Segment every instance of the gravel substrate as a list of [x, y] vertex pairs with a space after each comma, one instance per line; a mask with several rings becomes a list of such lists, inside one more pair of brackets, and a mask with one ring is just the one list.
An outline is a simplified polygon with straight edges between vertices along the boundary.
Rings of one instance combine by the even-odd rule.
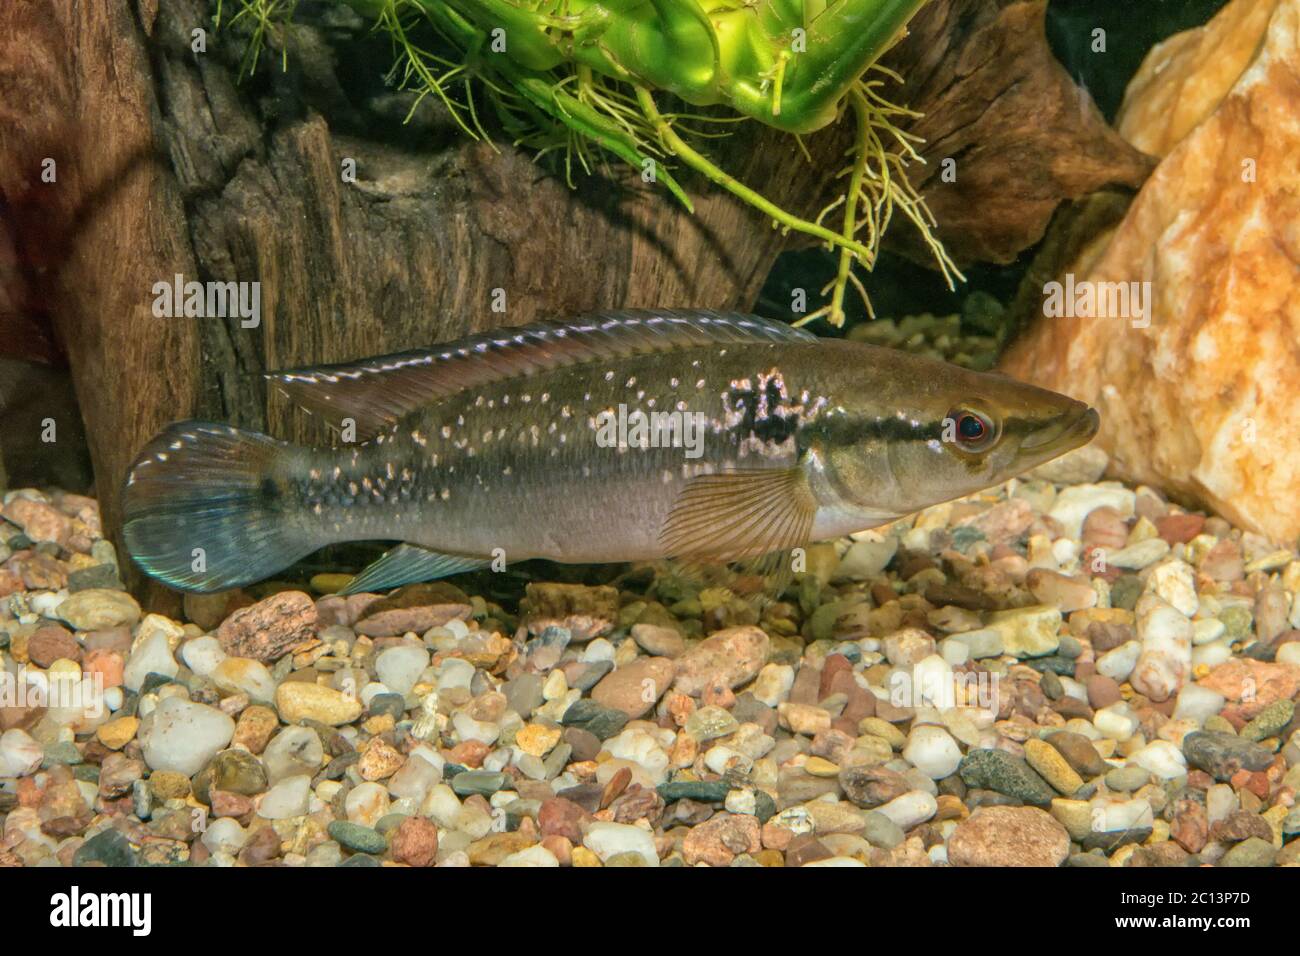
[[[5, 494], [0, 531], [0, 652], [8, 679], [0, 689], [0, 866], [130, 864], [351, 866], [944, 865], [1275, 866], [1300, 864], [1300, 738], [1294, 704], [1300, 687], [1300, 562], [1295, 551], [1168, 503], [1155, 491], [1096, 481], [1105, 457], [1086, 449], [1026, 479], [806, 553], [806, 569], [778, 602], [762, 598], [762, 579], [726, 571], [707, 583], [659, 565], [630, 567], [611, 587], [533, 582], [520, 608], [501, 608], [446, 582], [410, 586], [387, 595], [333, 596], [346, 575], [318, 575], [309, 591], [271, 584], [227, 595], [186, 598], [184, 621], [144, 613], [124, 590], [93, 499], [26, 489]], [[68, 693], [102, 683], [103, 697]]]

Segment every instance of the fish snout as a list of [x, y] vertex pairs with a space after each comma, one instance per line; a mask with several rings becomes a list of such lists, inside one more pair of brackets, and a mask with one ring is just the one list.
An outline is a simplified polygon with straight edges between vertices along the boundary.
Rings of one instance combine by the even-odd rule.
[[1055, 416], [1038, 429], [1026, 436], [1021, 445], [1021, 452], [1031, 452], [1052, 457], [1088, 443], [1096, 435], [1100, 425], [1100, 414], [1093, 408], [1082, 402], [1074, 402], [1070, 408]]

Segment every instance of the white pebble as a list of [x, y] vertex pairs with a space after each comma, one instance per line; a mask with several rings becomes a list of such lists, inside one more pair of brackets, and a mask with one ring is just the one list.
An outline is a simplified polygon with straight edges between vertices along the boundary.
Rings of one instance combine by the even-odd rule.
[[602, 749], [616, 759], [626, 760], [642, 768], [657, 786], [666, 780], [669, 761], [669, 755], [662, 747], [656, 737], [644, 730], [633, 728], [628, 728], [605, 742]]
[[143, 724], [138, 735], [145, 761], [153, 771], [177, 771], [191, 777], [205, 767], [219, 751], [227, 745], [234, 733], [235, 723], [229, 716], [215, 708], [173, 696], [162, 699]]
[[1130, 677], [1131, 686], [1154, 701], [1163, 701], [1178, 693], [1192, 668], [1192, 625], [1189, 619], [1172, 606], [1156, 598], [1153, 604], [1137, 615], [1137, 632], [1142, 644], [1142, 651]]
[[271, 820], [298, 817], [307, 814], [311, 797], [310, 777], [306, 775], [295, 775], [284, 779], [270, 788], [262, 798], [257, 811], [259, 816]]
[[442, 691], [457, 688], [469, 689], [475, 671], [474, 664], [461, 658], [446, 658], [440, 663], [437, 690]]
[[1180, 749], [1168, 740], [1157, 740], [1149, 743], [1132, 754], [1130, 760], [1160, 779], [1167, 780], [1182, 776], [1187, 772], [1186, 761]]
[[916, 768], [932, 779], [941, 779], [955, 772], [963, 756], [957, 743], [945, 728], [932, 725], [922, 725], [913, 728], [902, 751], [903, 757]]
[[234, 818], [224, 817], [208, 823], [201, 839], [204, 845], [213, 853], [237, 854], [248, 839], [248, 834]]
[[494, 744], [500, 734], [500, 727], [496, 722], [474, 720], [467, 712], [458, 711], [452, 715], [452, 723], [458, 736], [461, 741], [476, 740], [488, 745]]
[[0, 777], [21, 777], [35, 772], [41, 764], [44, 754], [41, 744], [23, 730], [14, 727], [0, 735]]
[[1130, 739], [1137, 728], [1139, 722], [1127, 703], [1121, 701], [1098, 710], [1094, 713], [1093, 724], [1103, 736], [1120, 742]]
[[268, 703], [274, 700], [276, 681], [267, 667], [259, 661], [247, 658], [227, 657], [212, 670], [210, 677], [217, 688], [225, 694], [247, 694], [250, 699], [257, 702]]
[[429, 792], [422, 803], [420, 809], [420, 813], [445, 829], [453, 828], [461, 807], [460, 801], [452, 789], [446, 784], [437, 784]]
[[1122, 682], [1129, 677], [1137, 663], [1143, 646], [1136, 640], [1130, 640], [1103, 653], [1096, 661], [1096, 668], [1097, 672], [1118, 682]]
[[555, 868], [560, 866], [556, 857], [540, 843], [510, 854], [498, 862], [498, 867], [532, 867]]
[[139, 691], [149, 673], [157, 673], [170, 678], [175, 677], [179, 671], [179, 666], [173, 656], [165, 631], [157, 627], [135, 646], [126, 663], [123, 674], [123, 683], [126, 688], [133, 691]]
[[1196, 591], [1194, 571], [1186, 562], [1173, 558], [1153, 568], [1148, 579], [1148, 586], [1153, 588], [1156, 594], [1185, 616], [1190, 618], [1198, 611], [1199, 599]]
[[1090, 512], [1098, 507], [1107, 506], [1115, 508], [1123, 518], [1134, 515], [1136, 495], [1133, 491], [1114, 484], [1084, 484], [1068, 486], [1060, 491], [1048, 514], [1059, 523], [1066, 537], [1077, 539], [1081, 536], [1083, 521]]
[[591, 663], [605, 661], [614, 662], [616, 650], [611, 642], [603, 638], [596, 638], [587, 644], [580, 655], [579, 660], [585, 663]]
[[933, 795], [923, 790], [912, 790], [877, 808], [879, 812], [905, 831], [932, 818], [938, 810], [937, 801]]
[[1200, 646], [1217, 640], [1224, 635], [1226, 628], [1221, 620], [1211, 617], [1193, 621], [1193, 631], [1192, 642], [1194, 646]]
[[1225, 697], [1195, 683], [1188, 683], [1179, 692], [1173, 716], [1177, 719], [1185, 719], [1193, 721], [1200, 727], [1208, 717], [1218, 714], [1222, 709], [1226, 701]]
[[387, 791], [382, 784], [374, 782], [363, 782], [349, 791], [345, 799], [345, 810], [347, 818], [351, 822], [373, 827], [389, 810], [391, 802]]
[[306, 727], [292, 726], [279, 731], [262, 752], [262, 760], [267, 770], [269, 782], [275, 783], [287, 777], [302, 774], [313, 775], [318, 772], [324, 760], [324, 748], [316, 732]]
[[649, 831], [633, 825], [608, 822], [596, 822], [591, 824], [583, 840], [583, 845], [594, 853], [604, 862], [614, 855], [624, 852], [632, 852], [640, 854], [647, 866], [657, 867], [659, 863], [653, 834]]
[[413, 643], [405, 643], [384, 649], [375, 657], [375, 672], [379, 680], [393, 692], [404, 696], [410, 693], [424, 670], [429, 664], [429, 653], [424, 647]]
[[207, 677], [227, 656], [216, 637], [208, 635], [196, 638], [181, 645], [180, 656], [187, 667], [198, 676]]
[[792, 666], [783, 664], [769, 663], [762, 668], [751, 689], [754, 697], [767, 706], [774, 707], [786, 700], [795, 680], [795, 672]]
[[1238, 797], [1230, 785], [1223, 783], [1216, 783], [1210, 787], [1206, 794], [1206, 805], [1208, 822], [1212, 825], [1224, 819], [1238, 808]]

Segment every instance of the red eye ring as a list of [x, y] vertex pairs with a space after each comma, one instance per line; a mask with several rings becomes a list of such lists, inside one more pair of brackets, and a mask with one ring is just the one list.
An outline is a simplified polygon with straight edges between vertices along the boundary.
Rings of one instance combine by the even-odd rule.
[[964, 451], [977, 452], [985, 450], [995, 442], [998, 436], [998, 430], [993, 420], [983, 413], [965, 407], [953, 409], [949, 414], [948, 419], [952, 424], [952, 441]]

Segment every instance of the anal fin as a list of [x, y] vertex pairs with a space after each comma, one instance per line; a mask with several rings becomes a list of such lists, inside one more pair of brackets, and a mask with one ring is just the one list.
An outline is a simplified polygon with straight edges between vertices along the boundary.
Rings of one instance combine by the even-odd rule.
[[403, 543], [395, 547], [361, 571], [338, 593], [345, 595], [389, 589], [405, 584], [429, 581], [484, 567], [490, 564], [490, 559], [463, 556], [441, 553], [415, 545]]

